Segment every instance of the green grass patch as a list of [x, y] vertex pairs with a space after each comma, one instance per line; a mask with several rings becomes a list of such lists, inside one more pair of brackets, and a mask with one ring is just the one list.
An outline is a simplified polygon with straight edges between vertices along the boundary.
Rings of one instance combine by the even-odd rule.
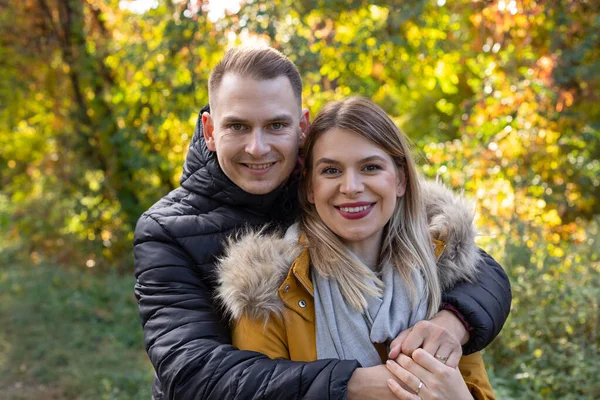
[[133, 290], [134, 279], [113, 274], [99, 274], [94, 271], [68, 271], [59, 267], [17, 265], [0, 269], [0, 379], [0, 391], [10, 399], [58, 398], [66, 399], [150, 399], [152, 369], [143, 348], [143, 336]]

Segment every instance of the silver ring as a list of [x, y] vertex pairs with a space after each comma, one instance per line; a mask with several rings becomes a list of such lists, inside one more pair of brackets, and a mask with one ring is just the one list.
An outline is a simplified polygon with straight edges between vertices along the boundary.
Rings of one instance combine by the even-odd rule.
[[417, 388], [415, 393], [418, 394], [422, 387], [423, 387], [423, 383], [420, 379], [419, 382], [419, 384]]

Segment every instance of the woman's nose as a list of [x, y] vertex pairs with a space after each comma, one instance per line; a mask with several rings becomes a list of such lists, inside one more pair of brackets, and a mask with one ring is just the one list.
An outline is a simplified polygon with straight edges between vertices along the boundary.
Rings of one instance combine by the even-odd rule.
[[342, 178], [342, 182], [340, 188], [341, 192], [347, 195], [353, 195], [359, 193], [363, 191], [364, 186], [360, 177], [356, 172], [352, 171], [347, 171]]

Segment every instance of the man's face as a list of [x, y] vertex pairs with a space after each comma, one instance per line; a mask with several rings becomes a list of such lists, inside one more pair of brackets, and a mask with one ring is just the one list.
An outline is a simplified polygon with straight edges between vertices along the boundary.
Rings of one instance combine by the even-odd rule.
[[296, 165], [300, 142], [309, 127], [309, 110], [301, 110], [288, 77], [281, 76], [271, 80], [256, 80], [233, 74], [226, 74], [211, 99], [211, 114], [204, 113], [202, 118], [205, 141], [209, 150], [216, 152], [219, 164], [225, 174], [237, 185], [248, 193], [261, 195], [271, 192], [287, 179]]

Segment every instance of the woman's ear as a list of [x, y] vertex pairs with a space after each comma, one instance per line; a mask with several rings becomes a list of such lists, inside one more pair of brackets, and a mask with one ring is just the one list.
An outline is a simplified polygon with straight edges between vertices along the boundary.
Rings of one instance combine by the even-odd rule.
[[305, 177], [303, 178], [308, 180], [306, 183], [306, 194], [307, 200], [309, 203], [314, 205], [315, 204], [314, 199], [314, 194], [311, 182], [310, 182], [309, 178]]
[[406, 174], [403, 168], [402, 169], [398, 169], [397, 178], [397, 188], [396, 186], [397, 193], [397, 197], [399, 198], [403, 197], [406, 191]]

